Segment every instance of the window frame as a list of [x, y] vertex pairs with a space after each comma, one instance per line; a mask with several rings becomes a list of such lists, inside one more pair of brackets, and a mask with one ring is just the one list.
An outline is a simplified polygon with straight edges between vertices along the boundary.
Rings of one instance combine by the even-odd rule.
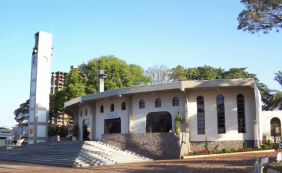
[[[238, 94], [236, 98], [237, 102], [237, 121], [238, 129], [238, 133], [246, 133], [246, 125], [245, 110], [245, 102], [244, 95], [242, 94]], [[240, 123], [239, 116], [242, 117], [243, 117], [243, 123]], [[240, 127], [240, 124], [243, 124], [244, 126], [245, 127]], [[239, 111], [239, 108], [243, 108], [243, 110], [241, 111]], [[239, 103], [239, 100], [242, 100], [243, 103]], [[239, 113], [243, 113], [243, 115], [239, 115]], [[240, 131], [243, 129], [245, 131]], [[241, 96], [243, 97], [238, 97]], [[238, 106], [240, 105], [241, 107]]]
[[[173, 106], [179, 106], [179, 98], [178, 97], [175, 97], [173, 98]], [[176, 100], [176, 99], [178, 99]], [[176, 103], [178, 103], [176, 104]], [[176, 101], [177, 101], [177, 102]]]
[[[198, 134], [205, 134], [205, 106], [204, 101], [204, 97], [200, 95], [201, 96], [198, 96], [196, 100], [197, 100], [197, 132]], [[201, 101], [203, 102], [202, 106], [203, 104], [203, 120], [199, 120], [199, 108], [200, 110], [199, 105], [200, 107], [199, 102]], [[204, 127], [204, 128], [200, 128], [199, 127], [199, 121], [204, 123], [200, 125], [203, 125]], [[202, 132], [200, 133], [199, 133], [200, 131], [200, 129], [203, 129], [203, 133]]]
[[100, 113], [104, 113], [104, 106], [102, 104], [100, 107]]
[[[145, 109], [145, 101], [144, 100], [140, 100], [139, 103], [139, 109]], [[143, 104], [144, 107], [142, 107]]]
[[111, 104], [110, 110], [112, 111], [110, 112], [114, 112], [114, 104]]
[[158, 107], [162, 107], [161, 104], [161, 99], [159, 98], [158, 97], [155, 101], [155, 107], [157, 108]]
[[121, 106], [122, 111], [123, 110], [126, 110], [126, 103], [124, 101]]
[[[217, 113], [217, 122], [218, 134], [224, 134], [226, 133], [226, 129], [225, 116], [225, 109], [224, 100], [224, 96], [220, 94], [216, 97]], [[223, 100], [222, 107], [223, 111], [218, 112], [220, 111], [219, 110], [220, 108], [218, 107], [222, 105], [219, 105], [219, 100]], [[224, 126], [223, 130], [225, 131], [223, 132], [219, 132], [220, 129], [219, 125], [220, 125], [223, 124]], [[219, 119], [220, 121], [219, 117], [222, 112], [223, 116], [223, 119], [220, 120], [224, 122], [223, 123], [219, 123]], [[219, 99], [219, 96], [222, 96], [222, 99]]]

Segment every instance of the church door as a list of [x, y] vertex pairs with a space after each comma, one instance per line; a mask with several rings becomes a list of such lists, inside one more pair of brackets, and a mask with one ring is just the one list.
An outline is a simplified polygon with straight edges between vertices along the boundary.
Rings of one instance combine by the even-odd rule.
[[113, 119], [105, 119], [104, 126], [105, 127], [104, 130], [104, 134], [120, 133], [121, 133], [121, 120], [120, 118], [117, 118]]

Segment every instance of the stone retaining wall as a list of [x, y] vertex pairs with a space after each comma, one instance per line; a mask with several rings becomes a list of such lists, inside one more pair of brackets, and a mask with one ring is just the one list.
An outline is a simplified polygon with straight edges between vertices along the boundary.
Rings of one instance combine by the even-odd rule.
[[132, 151], [138, 154], [148, 157], [152, 159], [178, 159], [185, 154], [188, 153], [189, 141], [189, 133], [179, 132], [181, 133], [145, 133], [123, 134], [102, 134], [102, 142], [111, 145], [115, 146], [118, 148]]
[[[234, 149], [243, 148], [244, 146], [244, 140], [236, 140], [232, 141], [208, 141], [208, 144], [209, 150], [213, 150], [216, 149], [220, 151], [221, 150], [224, 148], [236, 148]], [[205, 148], [205, 141], [190, 141], [190, 151], [193, 152], [200, 150], [204, 150]], [[254, 148], [254, 140], [247, 140], [247, 146], [253, 148]]]

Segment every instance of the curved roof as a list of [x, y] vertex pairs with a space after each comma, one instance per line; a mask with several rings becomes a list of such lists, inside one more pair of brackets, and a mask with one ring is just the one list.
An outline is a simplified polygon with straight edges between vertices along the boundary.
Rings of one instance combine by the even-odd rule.
[[229, 79], [207, 80], [202, 80], [184, 81], [169, 83], [153, 85], [139, 86], [123, 88], [116, 89], [112, 90], [108, 90], [103, 92], [90, 94], [82, 96], [80, 96], [64, 103], [64, 107], [66, 108], [72, 105], [86, 101], [95, 100], [116, 96], [121, 97], [121, 95], [128, 94], [133, 94], [151, 92], [158, 91], [173, 90], [177, 90], [184, 91], [185, 89], [202, 88], [224, 87], [240, 87], [245, 86], [249, 87], [254, 88], [255, 83], [253, 78], [245, 78], [243, 79]]

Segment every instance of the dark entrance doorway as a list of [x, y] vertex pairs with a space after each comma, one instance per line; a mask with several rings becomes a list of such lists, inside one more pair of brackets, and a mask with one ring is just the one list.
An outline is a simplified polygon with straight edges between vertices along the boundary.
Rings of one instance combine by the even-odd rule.
[[170, 113], [166, 111], [162, 111], [164, 112], [152, 112], [148, 114], [147, 113], [146, 124], [146, 133], [164, 132], [168, 132], [172, 130], [172, 118]]
[[120, 118], [117, 118], [113, 119], [105, 119], [104, 126], [104, 134], [120, 133], [121, 133], [121, 120]]
[[88, 119], [84, 119], [86, 120], [83, 120], [83, 140], [88, 141], [90, 140], [90, 123]]

